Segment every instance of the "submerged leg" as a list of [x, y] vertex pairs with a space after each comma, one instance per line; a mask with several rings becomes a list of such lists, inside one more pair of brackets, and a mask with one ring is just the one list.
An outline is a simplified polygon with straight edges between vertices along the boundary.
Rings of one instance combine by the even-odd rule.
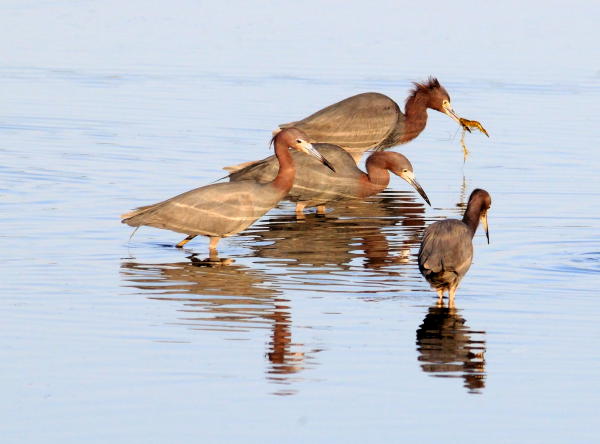
[[317, 208], [317, 214], [321, 215], [325, 215], [326, 213], [326, 206], [324, 205], [318, 205]]
[[176, 248], [183, 248], [184, 245], [188, 243], [188, 242], [196, 237], [196, 235], [190, 235], [176, 245]]

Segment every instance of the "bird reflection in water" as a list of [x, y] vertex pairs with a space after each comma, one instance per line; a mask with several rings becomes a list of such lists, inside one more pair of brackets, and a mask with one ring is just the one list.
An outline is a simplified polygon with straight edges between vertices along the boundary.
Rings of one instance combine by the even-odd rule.
[[331, 206], [333, 210], [325, 215], [307, 214], [304, 220], [297, 220], [295, 216], [286, 214], [273, 216], [257, 224], [234, 241], [242, 242], [244, 246], [252, 251], [251, 256], [269, 259], [274, 263], [283, 261], [293, 271], [295, 266], [302, 266], [304, 272], [310, 274], [322, 273], [325, 269], [329, 271], [349, 271], [360, 261], [363, 268], [378, 270], [391, 265], [409, 264], [410, 249], [418, 245], [420, 234], [425, 224], [425, 208], [422, 202], [416, 199], [414, 193], [386, 190], [378, 195], [364, 200], [350, 200], [335, 203]]
[[[275, 284], [272, 277], [262, 271], [237, 264], [222, 266], [218, 263], [210, 267], [206, 260], [192, 255], [189, 262], [146, 264], [125, 260], [121, 265], [121, 275], [126, 282], [124, 285], [142, 290], [148, 299], [163, 301], [175, 301], [183, 303], [179, 311], [180, 315], [177, 324], [186, 326], [194, 330], [203, 330], [234, 333], [241, 333], [253, 330], [269, 328], [271, 332], [266, 354], [269, 364], [266, 377], [274, 383], [287, 385], [302, 379], [292, 376], [315, 364], [312, 357], [319, 349], [304, 351], [304, 345], [292, 342], [292, 321], [288, 299], [281, 298], [282, 294]], [[287, 388], [274, 393], [280, 395], [288, 395], [296, 392]]]
[[462, 378], [466, 389], [471, 393], [481, 393], [485, 386], [486, 373], [485, 368], [485, 340], [483, 339], [484, 331], [469, 330], [464, 318], [460, 316], [458, 309], [437, 304], [429, 308], [428, 312], [416, 333], [416, 343], [422, 370], [436, 377]]

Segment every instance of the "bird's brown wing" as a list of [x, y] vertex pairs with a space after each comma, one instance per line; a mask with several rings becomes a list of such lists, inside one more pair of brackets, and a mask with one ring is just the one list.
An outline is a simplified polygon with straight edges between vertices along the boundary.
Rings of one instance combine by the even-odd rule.
[[369, 149], [377, 147], [391, 133], [402, 114], [397, 104], [390, 98], [382, 94], [370, 92], [353, 96], [331, 105], [301, 120], [279, 125], [280, 128], [297, 127], [306, 133], [312, 141], [335, 144], [340, 146], [353, 154], [357, 151], [361, 153]]
[[419, 268], [424, 275], [431, 273], [454, 272], [460, 276], [464, 275], [471, 265], [473, 254], [472, 239], [471, 234], [468, 228], [463, 222], [453, 219], [447, 219], [430, 225], [425, 231], [419, 252], [418, 257]]

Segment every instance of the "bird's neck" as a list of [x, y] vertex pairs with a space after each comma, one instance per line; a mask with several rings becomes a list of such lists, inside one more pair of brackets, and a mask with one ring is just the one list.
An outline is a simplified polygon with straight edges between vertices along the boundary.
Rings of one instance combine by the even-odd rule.
[[478, 227], [480, 219], [480, 210], [479, 206], [469, 205], [466, 210], [463, 217], [462, 221], [467, 225], [471, 233], [471, 237], [473, 237]]
[[387, 188], [390, 178], [385, 152], [375, 152], [369, 156], [366, 162], [366, 167], [367, 173], [363, 177], [362, 197], [373, 195]]
[[427, 114], [427, 106], [429, 99], [427, 95], [419, 91], [410, 96], [406, 101], [405, 110], [405, 118], [403, 123], [403, 130], [399, 134], [398, 144], [405, 143], [417, 137], [422, 132], [426, 125], [428, 115]]
[[284, 195], [287, 195], [293, 185], [296, 171], [293, 159], [287, 145], [283, 142], [275, 141], [275, 154], [279, 163], [279, 167], [277, 175], [273, 181], [271, 182], [274, 187]]

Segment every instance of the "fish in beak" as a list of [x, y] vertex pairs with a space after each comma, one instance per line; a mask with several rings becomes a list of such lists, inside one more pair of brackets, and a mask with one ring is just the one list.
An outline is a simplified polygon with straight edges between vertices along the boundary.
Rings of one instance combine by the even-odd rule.
[[486, 235], [488, 244], [490, 243], [489, 238], [489, 230], [487, 216], [487, 211], [486, 211], [480, 216], [480, 220], [485, 230]]
[[430, 207], [431, 205], [429, 199], [425, 192], [418, 182], [416, 180], [414, 176], [414, 172], [410, 171], [406, 171], [408, 172], [403, 172], [399, 174], [400, 177], [406, 181], [412, 186], [415, 188], [415, 189], [427, 203]]
[[323, 157], [321, 153], [315, 149], [311, 143], [305, 142], [303, 141], [300, 147], [303, 152], [316, 158], [323, 164], [328, 167], [331, 171], [335, 172], [335, 169], [331, 163], [324, 157]]

